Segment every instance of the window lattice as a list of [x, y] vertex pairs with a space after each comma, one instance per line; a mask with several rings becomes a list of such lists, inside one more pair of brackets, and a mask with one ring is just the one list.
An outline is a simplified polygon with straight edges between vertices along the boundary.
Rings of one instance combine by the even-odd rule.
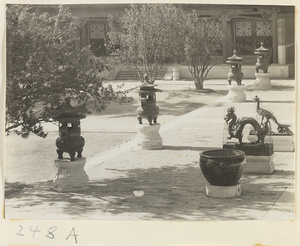
[[220, 22], [214, 21], [216, 22], [211, 22], [209, 28], [208, 32], [208, 36], [215, 36], [219, 34], [220, 32], [221, 30], [222, 32], [222, 23]]
[[240, 22], [236, 22], [236, 36], [252, 36], [252, 25], [251, 21], [244, 21]]
[[92, 39], [96, 39], [105, 38], [105, 29], [104, 24], [90, 24], [90, 38]]
[[272, 21], [257, 21], [256, 24], [256, 30], [257, 36], [272, 36], [273, 32], [272, 25]]

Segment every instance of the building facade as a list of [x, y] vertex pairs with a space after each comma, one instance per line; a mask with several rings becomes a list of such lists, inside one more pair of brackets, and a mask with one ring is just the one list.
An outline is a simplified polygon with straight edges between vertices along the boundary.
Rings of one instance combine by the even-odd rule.
[[[226, 5], [192, 4], [182, 4], [181, 7], [185, 10], [196, 10], [200, 16], [216, 20], [216, 28], [222, 29], [224, 36], [222, 42], [222, 49], [214, 59], [215, 65], [224, 66], [227, 59], [233, 54], [233, 50], [237, 50], [237, 54], [243, 57], [243, 63], [245, 68], [256, 63], [255, 49], [260, 47], [261, 42], [264, 42], [266, 48], [270, 49], [272, 56], [270, 70], [274, 72], [273, 77], [278, 78], [290, 78], [294, 76], [295, 58], [295, 6], [255, 5]], [[112, 15], [114, 19], [118, 22], [124, 13], [126, 8], [130, 8], [130, 4], [81, 4], [77, 5], [69, 5], [71, 12], [75, 15], [87, 20], [86, 24], [79, 34], [80, 38], [76, 43], [76, 47], [82, 47], [90, 44], [96, 56], [105, 57], [110, 55], [109, 51], [106, 45], [108, 39], [107, 34], [108, 15]]]

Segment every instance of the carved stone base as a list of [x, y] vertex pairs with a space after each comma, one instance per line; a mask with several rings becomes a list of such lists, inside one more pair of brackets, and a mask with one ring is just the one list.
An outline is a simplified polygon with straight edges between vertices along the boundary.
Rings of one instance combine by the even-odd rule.
[[[294, 152], [295, 148], [294, 141], [294, 136], [292, 135], [267, 135], [264, 140], [266, 144], [267, 143], [273, 143], [273, 148], [275, 152]], [[254, 142], [257, 140], [257, 136], [255, 135], [250, 135], [252, 134], [248, 135], [248, 139], [250, 142]]]
[[273, 160], [274, 156], [274, 154], [273, 154], [269, 156], [258, 156], [246, 155], [246, 164], [244, 168], [244, 172], [242, 173], [248, 173], [267, 174], [272, 174], [275, 169]]
[[262, 90], [268, 90], [272, 87], [270, 79], [270, 74], [268, 73], [255, 73], [256, 80], [254, 85], [255, 89]]
[[157, 124], [151, 125], [147, 125], [139, 124], [137, 127], [138, 134], [137, 139], [137, 148], [144, 150], [148, 150], [161, 149], [163, 145], [162, 144], [162, 139], [159, 133], [159, 130], [161, 125], [158, 122]]
[[85, 172], [84, 170], [84, 166], [86, 162], [86, 158], [82, 157], [80, 158], [75, 158], [75, 161], [70, 161], [70, 159], [57, 159], [56, 158], [55, 163], [58, 168], [58, 171], [56, 175], [53, 180], [53, 183], [54, 189], [60, 192], [71, 192], [84, 190], [88, 188], [89, 186], [89, 180], [88, 176]]
[[234, 186], [215, 186], [208, 184], [206, 186], [206, 195], [210, 197], [219, 198], [227, 198], [236, 197], [241, 195], [241, 186], [242, 185], [238, 184]]
[[226, 97], [226, 101], [231, 102], [242, 102], [246, 101], [246, 95], [244, 91], [245, 90], [245, 86], [243, 85], [229, 85], [227, 86], [228, 90], [228, 93]]
[[274, 155], [273, 144], [271, 143], [267, 144], [267, 143], [263, 145], [254, 143], [245, 143], [241, 144], [237, 143], [228, 142], [222, 146], [225, 149], [238, 149], [246, 153], [246, 156], [250, 155], [257, 156], [271, 156], [273, 153]]

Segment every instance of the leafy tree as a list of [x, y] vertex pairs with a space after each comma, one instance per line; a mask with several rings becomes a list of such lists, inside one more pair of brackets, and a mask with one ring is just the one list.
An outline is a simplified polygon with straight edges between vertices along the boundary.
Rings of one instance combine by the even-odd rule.
[[149, 76], [150, 83], [154, 83], [157, 75], [165, 60], [179, 54], [180, 52], [180, 39], [183, 35], [180, 35], [182, 23], [179, 17], [182, 13], [181, 8], [168, 4], [139, 4], [135, 5], [131, 5], [131, 9], [126, 9], [125, 13], [120, 19], [119, 27], [111, 17], [109, 21], [109, 32], [110, 46], [120, 63], [125, 63], [128, 67], [136, 70], [142, 83], [144, 80], [144, 73]]
[[185, 35], [184, 50], [185, 56], [189, 71], [193, 78], [196, 89], [203, 89], [203, 84], [204, 80], [209, 72], [213, 66], [211, 63], [211, 56], [215, 54], [221, 45], [222, 36], [222, 32], [213, 20], [208, 20], [204, 18], [200, 18], [198, 14], [195, 11], [184, 14], [185, 31]]
[[121, 93], [114, 92], [111, 85], [104, 87], [98, 74], [105, 69], [105, 64], [98, 58], [93, 55], [90, 48], [74, 49], [74, 42], [77, 38], [76, 33], [83, 24], [81, 20], [73, 16], [65, 6], [59, 6], [57, 15], [50, 15], [46, 12], [41, 13], [31, 6], [19, 5], [8, 5], [6, 23], [7, 36], [6, 57], [7, 63], [6, 92], [6, 132], [15, 132], [25, 138], [32, 133], [45, 138], [47, 134], [43, 129], [42, 122], [51, 122], [54, 111], [68, 97], [72, 98], [73, 103], [81, 105], [84, 112], [89, 112], [89, 108], [92, 107], [99, 111], [104, 110], [109, 100], [127, 100], [126, 96]]

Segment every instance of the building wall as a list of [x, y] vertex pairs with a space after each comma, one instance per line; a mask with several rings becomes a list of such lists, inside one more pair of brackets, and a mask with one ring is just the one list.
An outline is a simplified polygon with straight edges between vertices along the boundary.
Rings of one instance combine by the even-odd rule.
[[[118, 20], [124, 14], [125, 8], [130, 6], [127, 4], [100, 4], [102, 5], [96, 4], [82, 4], [78, 5], [68, 5], [72, 13], [73, 14], [81, 18], [86, 21], [84, 28], [79, 32], [80, 39], [78, 46], [82, 48], [83, 47], [88, 45], [92, 45], [92, 40], [90, 36], [90, 31], [93, 26], [97, 25], [101, 28], [105, 29], [105, 40], [107, 37], [106, 33], [108, 16], [111, 15], [114, 19]], [[109, 52], [106, 50], [99, 55], [102, 56], [108, 56]], [[106, 42], [102, 40], [102, 42]]]
[[[222, 56], [214, 57], [212, 59], [215, 66], [209, 74], [208, 78], [224, 78], [225, 73], [227, 75], [228, 67], [226, 63], [228, 57], [232, 56], [233, 52], [236, 48], [236, 21], [245, 21], [249, 20], [253, 22], [261, 20], [267, 20], [272, 21], [272, 46], [273, 60], [269, 70], [272, 79], [281, 79], [292, 78], [295, 74], [295, 6], [255, 5], [233, 5], [211, 4], [182, 4], [185, 10], [196, 10], [200, 16], [214, 19], [220, 22], [220, 27], [222, 28], [224, 36], [222, 43], [223, 45]], [[130, 4], [69, 4], [68, 6], [73, 14], [84, 19], [87, 23], [83, 29], [78, 32], [79, 40], [75, 41], [75, 48], [81, 48], [90, 44], [91, 40], [89, 36], [89, 24], [94, 23], [105, 23], [110, 14], [118, 22], [124, 13], [126, 8], [130, 8]], [[237, 54], [243, 57], [243, 70], [245, 78], [254, 78], [253, 70], [255, 66], [256, 56], [250, 52], [249, 55]], [[45, 4], [43, 5], [35, 5], [35, 8], [47, 12], [51, 15], [57, 14], [58, 10], [58, 5], [53, 5]], [[186, 65], [182, 59], [180, 63], [181, 77], [191, 79]], [[116, 69], [104, 75], [105, 78], [114, 79], [120, 70]], [[105, 56], [101, 55], [104, 60], [110, 56], [107, 52]], [[164, 64], [170, 67], [170, 72], [173, 64]], [[170, 77], [167, 72], [165, 77]], [[260, 47], [256, 44], [256, 49]]]
[[[224, 37], [222, 42], [223, 49], [219, 57], [215, 57], [214, 64], [219, 65], [226, 64], [226, 60], [232, 55], [234, 49], [246, 50], [241, 48], [240, 40], [244, 40], [247, 43], [247, 37], [239, 34], [237, 38], [237, 23], [243, 25], [251, 22], [253, 36], [251, 37], [253, 42], [248, 42], [251, 46], [245, 54], [238, 53], [238, 56], [243, 56], [243, 64], [251, 66], [255, 64], [256, 58], [254, 54], [256, 48], [260, 47], [260, 41], [267, 38], [271, 49], [273, 54], [272, 59], [273, 64], [285, 65], [288, 70], [284, 69], [283, 74], [293, 74], [294, 69], [295, 51], [295, 8], [292, 6], [270, 6], [238, 5], [186, 4], [182, 4], [185, 10], [196, 10], [200, 16], [218, 20], [223, 31]], [[87, 21], [85, 27], [77, 34], [81, 39], [75, 42], [75, 47], [83, 47], [91, 44], [91, 25], [96, 24], [104, 25], [107, 21], [108, 16], [111, 15], [117, 22], [124, 13], [126, 8], [130, 8], [130, 4], [79, 4], [77, 5], [67, 5], [73, 14]], [[258, 37], [257, 23], [264, 22], [272, 23], [272, 30], [266, 36]], [[109, 56], [108, 50], [99, 55], [105, 57]], [[185, 65], [183, 59], [181, 59], [181, 65]]]
[[[199, 14], [199, 16], [216, 19], [216, 20], [220, 21], [220, 26], [223, 30], [224, 35], [223, 46], [223, 59], [222, 63], [225, 63], [228, 57], [232, 55], [234, 49], [240, 49], [241, 45], [238, 43], [241, 39], [246, 41], [248, 37], [236, 36], [236, 23], [248, 23], [252, 24], [252, 33], [256, 33], [255, 28], [256, 23], [261, 22], [273, 22], [273, 31], [270, 32], [273, 37], [249, 37], [253, 42], [251, 50], [255, 51], [255, 48], [259, 48], [260, 40], [267, 39], [266, 41], [273, 47], [267, 47], [273, 50], [273, 62], [283, 64], [285, 64], [293, 62], [294, 56], [294, 35], [290, 35], [294, 32], [294, 16], [291, 12], [292, 8], [270, 6], [234, 5], [216, 5], [208, 4], [204, 5], [194, 4], [185, 4], [181, 6], [186, 10], [196, 10]], [[81, 5], [70, 5], [69, 7], [74, 15], [76, 15], [87, 20], [87, 24], [80, 34], [81, 42], [81, 47], [90, 44], [89, 35], [89, 23], [94, 22], [106, 22], [108, 15], [112, 15], [115, 20], [119, 21], [120, 17], [124, 14], [126, 8], [130, 8], [130, 4], [83, 4]], [[252, 63], [255, 59], [255, 55], [248, 51], [247, 54], [238, 54], [245, 57], [245, 63]], [[281, 12], [288, 12], [282, 14]]]
[[294, 63], [295, 55], [295, 31], [294, 16], [292, 15], [280, 15], [278, 19], [278, 63], [281, 64], [285, 64]]

